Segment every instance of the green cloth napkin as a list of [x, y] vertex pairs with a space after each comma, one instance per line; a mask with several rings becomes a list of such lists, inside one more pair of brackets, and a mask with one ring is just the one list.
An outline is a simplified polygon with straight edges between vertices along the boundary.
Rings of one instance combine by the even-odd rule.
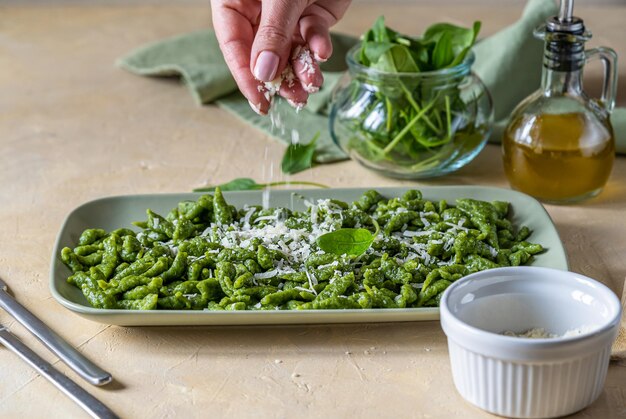
[[[311, 95], [307, 106], [298, 113], [283, 100], [278, 101], [275, 112], [280, 115], [284, 129], [272, 130], [270, 118], [258, 115], [251, 109], [247, 101], [238, 90], [220, 51], [213, 31], [206, 30], [171, 38], [141, 47], [118, 60], [117, 65], [137, 74], [152, 76], [181, 76], [198, 104], [214, 103], [275, 138], [287, 144], [291, 142], [291, 127], [297, 127], [301, 137], [308, 133], [312, 136], [320, 130], [315, 160], [320, 164], [346, 159], [346, 155], [332, 141], [328, 128], [328, 106], [333, 89], [346, 71], [345, 54], [358, 40], [350, 35], [332, 34], [334, 50], [332, 58], [321, 66], [324, 74], [324, 84], [318, 93]], [[519, 102], [539, 87], [541, 78], [543, 51], [543, 44], [532, 36], [533, 29], [557, 12], [555, 2], [546, 0], [529, 0], [520, 19], [510, 26], [493, 35], [478, 42], [474, 48], [476, 59], [473, 69], [486, 85], [493, 98], [495, 109], [495, 125], [491, 140], [499, 142], [510, 113]], [[616, 137], [618, 153], [626, 153], [626, 108], [618, 108], [613, 112], [612, 121]]]

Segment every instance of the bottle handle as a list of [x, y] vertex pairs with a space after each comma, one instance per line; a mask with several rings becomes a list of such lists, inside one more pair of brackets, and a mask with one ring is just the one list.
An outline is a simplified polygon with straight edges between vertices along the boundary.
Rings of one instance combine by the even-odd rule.
[[585, 51], [585, 63], [598, 59], [602, 61], [604, 69], [604, 76], [600, 101], [604, 107], [609, 113], [613, 110], [615, 103], [617, 88], [617, 54], [613, 49], [606, 47], [601, 47], [590, 49]]

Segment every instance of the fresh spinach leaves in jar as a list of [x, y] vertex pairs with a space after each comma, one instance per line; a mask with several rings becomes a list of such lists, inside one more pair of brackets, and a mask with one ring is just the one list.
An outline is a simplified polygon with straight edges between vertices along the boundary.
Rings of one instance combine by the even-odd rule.
[[[464, 64], [480, 31], [481, 23], [476, 21], [471, 28], [465, 28], [446, 23], [438, 23], [429, 27], [420, 38], [409, 37], [387, 27], [383, 17], [379, 17], [371, 28], [363, 36], [360, 48], [352, 57], [361, 67], [359, 77], [364, 79], [356, 83], [352, 99], [355, 104], [362, 107], [358, 113], [351, 128], [355, 135], [346, 148], [355, 150], [367, 160], [374, 162], [394, 162], [418, 171], [438, 165], [442, 157], [437, 154], [438, 150], [455, 141], [474, 143], [479, 142], [485, 132], [472, 123], [474, 110], [466, 102], [461, 93], [461, 86], [470, 73], [469, 64]], [[357, 83], [366, 83], [367, 96]]]

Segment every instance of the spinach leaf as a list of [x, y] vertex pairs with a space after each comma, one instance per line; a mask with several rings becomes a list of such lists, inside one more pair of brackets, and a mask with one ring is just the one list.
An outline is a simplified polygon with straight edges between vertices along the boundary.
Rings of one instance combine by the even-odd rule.
[[386, 72], [400, 73], [411, 72], [418, 72], [419, 68], [415, 62], [410, 51], [406, 46], [397, 44], [373, 42], [369, 44], [365, 53], [372, 64], [371, 67]]
[[458, 53], [453, 61], [449, 65], [449, 67], [453, 67], [461, 63], [464, 59], [468, 52], [470, 51], [474, 44], [481, 27], [481, 22], [477, 21], [473, 23], [472, 33], [472, 37], [470, 42], [466, 43], [465, 47]]
[[464, 58], [475, 42], [477, 36], [481, 26], [481, 22], [474, 22], [473, 28], [465, 28], [447, 23], [440, 23], [430, 26], [425, 32], [422, 41], [426, 43], [434, 43], [433, 60], [434, 70], [458, 65]]
[[318, 131], [313, 138], [308, 144], [294, 143], [290, 144], [284, 154], [281, 164], [281, 169], [283, 173], [292, 174], [303, 171], [312, 167], [313, 161], [317, 143], [320, 134]]
[[389, 42], [395, 37], [397, 33], [389, 28], [385, 26], [384, 16], [379, 16], [374, 23], [371, 30], [372, 34], [373, 40], [379, 42]]
[[[369, 63], [372, 63], [371, 67], [378, 67], [378, 63], [385, 54], [395, 45], [390, 42], [383, 42], [371, 41], [366, 44], [366, 47], [363, 48], [363, 52]], [[381, 70], [385, 71], [384, 69], [378, 68]]]
[[379, 16], [376, 20], [371, 28], [362, 36], [362, 40], [360, 54], [361, 63], [369, 67], [381, 66], [385, 66], [386, 63], [379, 63], [381, 59], [388, 61], [389, 58], [384, 55], [396, 44], [395, 39], [395, 33], [392, 33], [390, 29], [385, 26], [384, 16]]
[[390, 49], [388, 53], [391, 57], [394, 68], [396, 72], [404, 73], [411, 72], [418, 72], [420, 70], [412, 56], [410, 50], [405, 46], [396, 44]]
[[386, 27], [384, 23], [384, 16], [377, 19], [372, 28], [363, 38], [363, 46], [361, 52], [361, 60], [369, 66], [385, 72], [418, 72], [420, 70], [413, 56], [410, 48], [412, 41], [410, 38], [400, 35], [396, 32]]
[[257, 190], [261, 190], [268, 187], [279, 186], [283, 186], [300, 185], [317, 187], [322, 188], [328, 188], [328, 186], [314, 182], [300, 181], [282, 181], [266, 183], [258, 183], [250, 178], [237, 178], [233, 180], [216, 186], [209, 186], [193, 189], [193, 192], [214, 192], [217, 186], [223, 191], [234, 191]]
[[454, 60], [454, 55], [451, 36], [449, 32], [445, 32], [441, 34], [441, 35], [435, 45], [432, 55], [433, 67], [437, 69], [444, 68], [450, 63]]
[[325, 234], [318, 237], [317, 242], [320, 249], [328, 253], [339, 255], [344, 254], [358, 256], [364, 253], [370, 247], [380, 230], [379, 225], [375, 222], [376, 231], [373, 233], [364, 228], [342, 228]]
[[[249, 190], [262, 189], [263, 185], [259, 184], [251, 178], [237, 178], [223, 184], [217, 185], [213, 187], [204, 188], [203, 190], [210, 191], [214, 191], [217, 186], [223, 191], [234, 191]], [[193, 191], [198, 191], [197, 189]]]

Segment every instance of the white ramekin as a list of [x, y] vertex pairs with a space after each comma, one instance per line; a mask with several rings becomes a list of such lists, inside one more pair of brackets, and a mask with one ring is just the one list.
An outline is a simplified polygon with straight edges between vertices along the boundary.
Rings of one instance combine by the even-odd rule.
[[[451, 284], [442, 297], [440, 306], [442, 327], [447, 337], [454, 383], [460, 394], [471, 403], [483, 409], [501, 416], [521, 418], [553, 417], [571, 414], [591, 404], [602, 392], [608, 367], [611, 345], [617, 335], [621, 313], [621, 305], [615, 294], [603, 284], [579, 274], [547, 268], [531, 267], [511, 267], [483, 271], [468, 276]], [[503, 335], [505, 331], [518, 332], [538, 328], [560, 335], [581, 327], [587, 330], [577, 336], [553, 338], [530, 339]]]

